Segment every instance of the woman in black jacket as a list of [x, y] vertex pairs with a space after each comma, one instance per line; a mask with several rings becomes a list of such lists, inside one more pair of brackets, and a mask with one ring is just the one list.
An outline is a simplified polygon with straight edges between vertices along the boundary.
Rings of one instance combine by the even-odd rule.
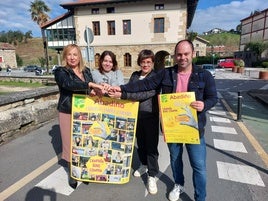
[[[123, 91], [122, 93], [118, 93], [116, 97], [117, 98], [132, 100], [139, 100], [139, 108], [137, 126], [136, 130], [136, 134], [138, 149], [137, 149], [139, 158], [141, 163], [139, 168], [134, 171], [134, 176], [139, 177], [144, 174], [148, 172], [147, 187], [150, 194], [156, 194], [157, 192], [156, 178], [154, 177], [159, 173], [158, 156], [159, 154], [157, 149], [159, 140], [159, 113], [157, 99], [157, 95], [160, 92], [156, 90], [147, 91], [135, 93], [127, 93]], [[138, 56], [137, 62], [141, 69], [141, 70], [133, 72], [130, 78], [129, 83], [131, 83], [148, 78], [156, 74], [157, 73], [153, 70], [154, 64], [154, 53], [150, 50], [145, 49], [140, 52]]]
[[[55, 73], [54, 72], [56, 82], [59, 88], [60, 95], [57, 108], [59, 112], [59, 122], [61, 134], [62, 144], [62, 158], [70, 164], [71, 138], [71, 118], [72, 96], [74, 94], [92, 94], [101, 93], [102, 86], [93, 83], [93, 79], [89, 68], [85, 67], [82, 58], [81, 50], [78, 46], [74, 44], [70, 44], [65, 47], [63, 51], [63, 66], [56, 68]], [[77, 181], [69, 177], [69, 185], [73, 188], [77, 188]]]

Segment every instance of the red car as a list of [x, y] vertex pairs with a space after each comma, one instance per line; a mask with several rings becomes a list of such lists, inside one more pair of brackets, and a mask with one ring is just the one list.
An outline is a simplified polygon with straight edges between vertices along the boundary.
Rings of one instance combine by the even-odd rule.
[[222, 68], [233, 68], [235, 66], [234, 61], [236, 59], [226, 59], [223, 61], [219, 62], [218, 66]]

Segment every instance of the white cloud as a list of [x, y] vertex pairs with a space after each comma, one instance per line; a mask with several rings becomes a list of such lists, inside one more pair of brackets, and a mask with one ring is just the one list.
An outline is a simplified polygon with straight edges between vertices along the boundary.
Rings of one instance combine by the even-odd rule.
[[[34, 37], [40, 37], [41, 33], [39, 26], [34, 22], [32, 21], [31, 16], [29, 11], [31, 3], [32, 2], [34, 2], [34, 0], [25, 0], [21, 1], [13, 0], [2, 0], [0, 3], [0, 8], [5, 8], [0, 11], [0, 31], [6, 31], [6, 32], [10, 30], [15, 31], [19, 30], [23, 32], [24, 33], [31, 30], [33, 34]], [[48, 14], [50, 17], [52, 19], [67, 12], [67, 10], [63, 9], [60, 5], [60, 4], [73, 1], [75, 0], [43, 0], [45, 3], [51, 10]]]
[[241, 20], [247, 17], [256, 10], [260, 10], [261, 11], [268, 8], [268, 1], [258, 0], [245, 0], [243, 1], [233, 1], [229, 4], [225, 4], [200, 10], [201, 9], [197, 9], [191, 26], [188, 30], [201, 34], [214, 28], [220, 28], [225, 30], [236, 29], [236, 26], [240, 24], [240, 20]]

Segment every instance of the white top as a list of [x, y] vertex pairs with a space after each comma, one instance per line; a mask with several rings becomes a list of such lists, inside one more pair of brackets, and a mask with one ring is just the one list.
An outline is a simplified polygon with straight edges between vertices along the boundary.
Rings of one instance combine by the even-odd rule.
[[108, 72], [104, 72], [104, 74], [102, 74], [96, 69], [95, 71], [95, 69], [92, 71], [93, 81], [98, 84], [102, 83], [106, 83], [111, 85], [112, 86], [119, 86], [124, 84], [124, 78], [123, 74], [121, 70], [112, 71]]

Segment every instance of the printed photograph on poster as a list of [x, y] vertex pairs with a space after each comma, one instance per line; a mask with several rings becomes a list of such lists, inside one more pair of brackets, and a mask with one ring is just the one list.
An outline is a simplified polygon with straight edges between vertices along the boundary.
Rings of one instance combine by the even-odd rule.
[[91, 97], [77, 94], [73, 96], [72, 115], [72, 138], [71, 147], [72, 151], [71, 156], [72, 161], [71, 170], [71, 177], [72, 177], [80, 181], [105, 183], [118, 184], [123, 184], [128, 182], [130, 177], [132, 156], [134, 148], [136, 123], [138, 111], [138, 102], [129, 101], [117, 99], [113, 99], [106, 97]]

